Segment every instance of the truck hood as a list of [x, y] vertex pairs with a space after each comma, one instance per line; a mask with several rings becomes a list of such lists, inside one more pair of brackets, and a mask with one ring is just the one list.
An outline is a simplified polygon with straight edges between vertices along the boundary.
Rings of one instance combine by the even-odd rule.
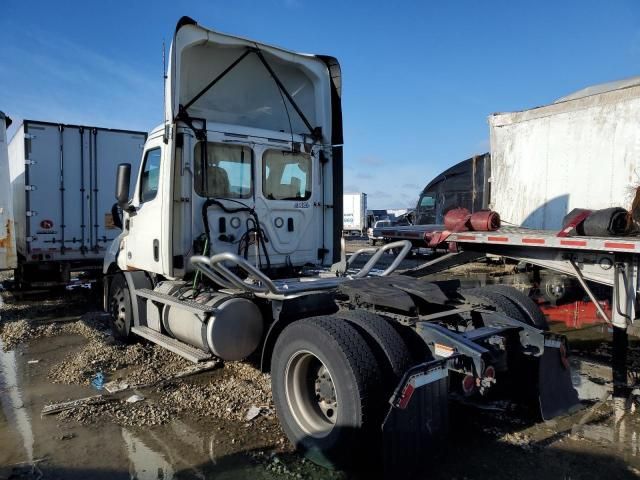
[[340, 104], [341, 86], [340, 66], [335, 58], [317, 55], [299, 54], [250, 40], [220, 33], [204, 28], [188, 17], [183, 17], [177, 25], [170, 51], [166, 92], [165, 121], [172, 122], [181, 120], [204, 128], [201, 118], [208, 123], [225, 124], [269, 131], [306, 135], [324, 144], [342, 144], [342, 124]]

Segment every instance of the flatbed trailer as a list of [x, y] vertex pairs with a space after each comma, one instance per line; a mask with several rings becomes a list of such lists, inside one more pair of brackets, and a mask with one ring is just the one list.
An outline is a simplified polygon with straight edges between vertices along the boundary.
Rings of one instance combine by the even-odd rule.
[[[612, 361], [615, 395], [622, 396], [627, 392], [626, 355], [628, 334], [637, 335], [640, 331], [636, 308], [638, 297], [638, 276], [640, 272], [640, 237], [629, 236], [617, 237], [565, 236], [560, 232], [545, 230], [536, 230], [518, 227], [504, 227], [498, 230], [486, 232], [470, 231], [450, 233], [446, 240], [450, 247], [458, 251], [473, 252], [499, 255], [526, 262], [573, 276], [577, 279], [595, 305], [603, 320], [613, 327], [613, 356]], [[597, 301], [587, 281], [594, 282], [612, 287], [611, 316], [607, 314]], [[425, 242], [435, 233], [425, 233]]]

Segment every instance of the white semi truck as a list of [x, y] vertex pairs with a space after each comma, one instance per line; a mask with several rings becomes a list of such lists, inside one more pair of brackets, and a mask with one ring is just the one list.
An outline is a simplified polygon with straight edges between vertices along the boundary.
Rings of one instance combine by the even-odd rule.
[[[27, 287], [45, 287], [69, 283], [70, 272], [81, 270], [94, 273], [99, 277], [102, 261], [108, 245], [120, 232], [113, 222], [113, 183], [115, 167], [123, 161], [138, 165], [146, 136], [145, 132], [112, 129], [30, 120], [24, 120], [17, 128], [9, 144], [8, 174], [5, 178], [12, 183], [6, 192], [12, 194], [13, 208], [12, 218], [16, 241], [17, 265], [4, 268], [14, 268], [17, 284]], [[0, 165], [7, 166], [2, 160]]]
[[365, 193], [343, 193], [343, 232], [347, 235], [363, 235], [366, 230], [367, 195], [366, 193]]
[[[531, 404], [544, 418], [552, 418], [578, 402], [567, 367], [564, 339], [547, 331], [545, 318], [530, 300], [512, 289], [462, 291], [451, 283], [432, 283], [405, 276], [390, 276], [411, 248], [410, 242], [395, 242], [378, 249], [366, 248], [346, 259], [342, 245], [342, 154], [341, 73], [338, 61], [330, 56], [300, 54], [204, 28], [185, 16], [178, 22], [172, 41], [166, 89], [165, 122], [148, 135], [133, 192], [129, 195], [130, 164], [118, 165], [115, 196], [122, 211], [122, 233], [111, 243], [104, 262], [105, 307], [111, 314], [114, 335], [125, 342], [141, 336], [195, 362], [216, 357], [228, 362], [250, 358], [271, 374], [273, 398], [279, 420], [290, 441], [318, 464], [338, 466], [381, 459], [390, 476], [425, 467], [425, 456], [440, 449], [447, 434], [449, 392], [480, 399], [490, 390], [515, 395], [523, 403]], [[401, 251], [389, 267], [372, 277], [373, 268], [390, 248]], [[361, 270], [352, 269], [354, 260], [365, 253], [373, 255]]]

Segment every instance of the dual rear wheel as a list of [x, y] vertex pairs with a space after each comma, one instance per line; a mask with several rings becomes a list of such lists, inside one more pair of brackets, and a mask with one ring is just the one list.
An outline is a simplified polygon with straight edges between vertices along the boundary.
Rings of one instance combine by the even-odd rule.
[[399, 376], [409, 367], [409, 354], [400, 335], [383, 318], [366, 312], [354, 311], [332, 316], [314, 317], [294, 322], [285, 328], [276, 342], [271, 364], [272, 388], [277, 414], [288, 438], [314, 462], [329, 468], [339, 468], [361, 463], [363, 457], [380, 438], [380, 428], [388, 407], [387, 400], [399, 381]]

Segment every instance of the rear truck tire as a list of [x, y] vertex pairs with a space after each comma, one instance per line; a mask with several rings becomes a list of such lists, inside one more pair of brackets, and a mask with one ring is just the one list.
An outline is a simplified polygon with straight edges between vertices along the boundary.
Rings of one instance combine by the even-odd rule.
[[544, 314], [535, 302], [528, 296], [519, 290], [513, 287], [505, 285], [492, 285], [484, 287], [486, 290], [497, 293], [504, 296], [516, 306], [527, 319], [526, 323], [530, 325], [546, 331], [549, 330], [549, 327], [547, 319]]
[[499, 293], [483, 288], [477, 288], [473, 289], [467, 290], [461, 292], [462, 295], [468, 294], [473, 297], [477, 297], [495, 307], [498, 312], [503, 313], [513, 319], [526, 324], [530, 324], [525, 316], [516, 305], [505, 296]]
[[131, 294], [125, 277], [121, 274], [115, 274], [111, 282], [109, 290], [109, 311], [111, 315], [110, 323], [114, 338], [125, 343], [132, 343], [134, 339], [134, 335], [131, 331], [133, 324], [133, 307], [131, 299]]
[[335, 316], [346, 320], [358, 330], [374, 353], [378, 362], [382, 369], [383, 379], [383, 388], [385, 395], [390, 395], [397, 386], [399, 382], [412, 363], [410, 353], [404, 340], [388, 321], [379, 315], [365, 310], [344, 310], [336, 313]]
[[348, 468], [360, 464], [366, 454], [371, 455], [370, 447], [374, 439], [379, 438], [383, 415], [380, 404], [380, 371], [374, 353], [357, 329], [344, 320], [333, 316], [322, 316], [296, 321], [283, 330], [275, 344], [271, 365], [271, 377], [274, 402], [278, 418], [289, 440], [313, 462], [326, 468]]

